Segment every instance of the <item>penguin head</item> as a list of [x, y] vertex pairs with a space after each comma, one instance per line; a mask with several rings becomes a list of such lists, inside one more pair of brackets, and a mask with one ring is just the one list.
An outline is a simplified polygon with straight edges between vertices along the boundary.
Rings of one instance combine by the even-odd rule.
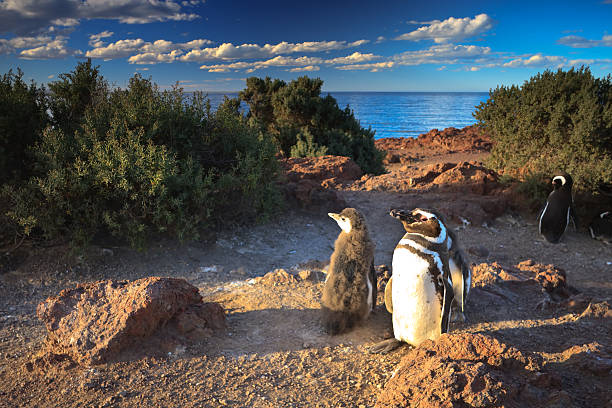
[[558, 175], [554, 177], [553, 176], [552, 182], [554, 190], [562, 189], [567, 190], [571, 190], [573, 183], [571, 176], [567, 174], [562, 174], [564, 175]]
[[328, 213], [328, 215], [336, 221], [342, 230], [344, 232], [348, 234], [352, 231], [361, 230], [366, 229], [365, 219], [363, 215], [357, 210], [353, 208], [346, 208], [339, 213]]
[[389, 212], [391, 216], [401, 221], [406, 231], [406, 232], [419, 234], [429, 238], [435, 239], [439, 238], [443, 240], [446, 238], [446, 229], [444, 225], [444, 220], [442, 216], [434, 210], [426, 209], [416, 208], [411, 211], [393, 209]]

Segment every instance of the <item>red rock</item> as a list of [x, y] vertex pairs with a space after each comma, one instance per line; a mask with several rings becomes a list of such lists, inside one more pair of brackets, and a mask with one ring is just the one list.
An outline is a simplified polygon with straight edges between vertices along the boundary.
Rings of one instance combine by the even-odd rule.
[[491, 170], [485, 168], [481, 163], [475, 162], [462, 162], [451, 168], [443, 171], [430, 183], [443, 187], [448, 187], [453, 185], [458, 186], [464, 192], [470, 191], [475, 194], [487, 194], [498, 187], [498, 177], [496, 173]]
[[314, 180], [319, 183], [325, 180], [334, 178], [343, 181], [349, 181], [359, 179], [362, 174], [360, 167], [350, 158], [341, 156], [325, 155], [327, 156], [300, 158], [295, 158], [281, 159], [280, 161], [285, 170], [288, 181], [297, 182], [304, 179]]
[[193, 286], [183, 279], [151, 277], [132, 281], [119, 281], [111, 280], [82, 284], [73, 289], [67, 289], [39, 304], [36, 313], [46, 326], [48, 333], [41, 356], [48, 355], [65, 356], [79, 365], [86, 366], [102, 363], [115, 357], [118, 353], [150, 336], [159, 328], [186, 311], [199, 319], [197, 323], [188, 325], [179, 318], [179, 325], [185, 333], [192, 331], [200, 324], [216, 329], [224, 319], [224, 314], [220, 306], [207, 306], [203, 304], [197, 288]]
[[433, 129], [426, 133], [418, 136], [418, 138], [384, 138], [375, 140], [375, 144], [378, 149], [389, 151], [398, 150], [410, 150], [416, 147], [428, 147], [434, 150], [449, 152], [453, 151], [460, 152], [490, 151], [492, 146], [491, 138], [477, 125], [472, 125], [461, 129], [457, 129], [452, 127], [441, 130]]
[[612, 319], [612, 309], [607, 301], [603, 301], [599, 302], [593, 302], [589, 303], [588, 307], [581, 313], [581, 317], [599, 318]]
[[557, 395], [558, 381], [544, 381], [540, 372], [541, 359], [534, 354], [522, 352], [493, 338], [478, 334], [461, 333], [463, 334], [443, 334], [436, 342], [428, 340], [415, 349], [409, 350], [399, 363], [392, 377], [379, 395], [375, 406], [379, 408], [396, 407], [419, 407], [423, 408], [463, 406], [467, 407], [500, 406], [544, 406]]

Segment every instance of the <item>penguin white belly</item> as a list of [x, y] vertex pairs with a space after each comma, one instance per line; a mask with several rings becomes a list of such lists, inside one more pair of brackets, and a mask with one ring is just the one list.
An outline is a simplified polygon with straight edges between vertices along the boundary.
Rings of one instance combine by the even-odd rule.
[[441, 304], [434, 285], [429, 273], [429, 263], [424, 259], [404, 248], [395, 248], [392, 265], [393, 269], [393, 279], [392, 294], [393, 314], [392, 319], [395, 338], [415, 346], [428, 339], [436, 339], [440, 336], [441, 318]]

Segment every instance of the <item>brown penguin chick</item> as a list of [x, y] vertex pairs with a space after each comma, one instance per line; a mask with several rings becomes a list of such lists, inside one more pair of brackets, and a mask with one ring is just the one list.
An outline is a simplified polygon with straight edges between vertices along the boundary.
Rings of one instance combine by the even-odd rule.
[[374, 267], [374, 252], [375, 246], [369, 235], [364, 216], [354, 208], [345, 208], [340, 214], [328, 213], [328, 215], [336, 221], [342, 230], [336, 241], [322, 295], [321, 304], [323, 325], [328, 333], [333, 335], [341, 333], [351, 328], [358, 322], [366, 318], [375, 307], [377, 292], [376, 274]]

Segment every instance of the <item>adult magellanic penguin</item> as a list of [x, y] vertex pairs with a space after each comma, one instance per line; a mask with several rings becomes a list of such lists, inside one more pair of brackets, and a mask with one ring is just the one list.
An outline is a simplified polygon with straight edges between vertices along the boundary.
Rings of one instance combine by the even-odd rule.
[[593, 220], [589, 226], [589, 231], [592, 238], [600, 240], [608, 244], [612, 244], [612, 211], [607, 211], [602, 213], [597, 217]]
[[558, 243], [565, 232], [572, 218], [576, 227], [578, 223], [573, 204], [572, 191], [573, 180], [568, 174], [555, 176], [552, 180], [553, 190], [549, 195], [546, 204], [539, 217], [539, 232], [549, 243]]
[[442, 220], [433, 211], [417, 208], [411, 211], [391, 210], [390, 215], [400, 220], [403, 224], [406, 232], [395, 248], [392, 264], [392, 276], [385, 291], [385, 305], [392, 315], [394, 338], [379, 343], [370, 348], [371, 352], [385, 353], [397, 347], [403, 342], [416, 346], [428, 339], [436, 339], [443, 333], [448, 332], [453, 294], [453, 285], [449, 268], [448, 231]]
[[331, 257], [330, 264], [321, 299], [323, 324], [327, 332], [333, 335], [343, 332], [353, 327], [355, 323], [365, 319], [375, 307], [377, 291], [376, 273], [374, 267], [374, 252], [375, 246], [369, 235], [368, 230], [364, 216], [354, 208], [345, 208], [340, 214], [328, 213], [338, 224], [342, 230], [335, 242], [334, 252]]

